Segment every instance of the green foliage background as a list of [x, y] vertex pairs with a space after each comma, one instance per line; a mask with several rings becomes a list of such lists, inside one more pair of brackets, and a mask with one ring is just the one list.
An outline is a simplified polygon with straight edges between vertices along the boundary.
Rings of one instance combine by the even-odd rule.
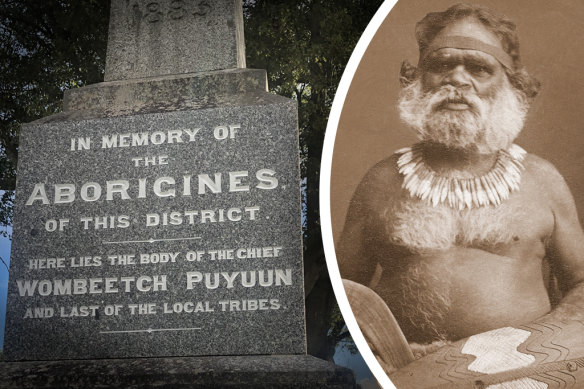
[[[318, 191], [320, 159], [327, 120], [334, 96], [345, 66], [361, 34], [382, 1], [378, 0], [243, 0], [244, 6], [247, 67], [267, 69], [271, 92], [298, 100], [301, 166], [303, 182], [305, 221], [303, 228], [305, 255], [305, 284], [307, 315], [307, 330], [309, 353], [331, 361], [337, 343], [349, 336], [337, 308], [330, 284], [321, 241]], [[7, 191], [0, 199], [0, 225], [12, 225], [12, 192], [15, 186], [18, 151], [18, 136], [20, 125], [60, 111], [63, 90], [103, 81], [109, 13], [109, 2], [105, 0], [3, 0], [0, 4], [0, 189]]]

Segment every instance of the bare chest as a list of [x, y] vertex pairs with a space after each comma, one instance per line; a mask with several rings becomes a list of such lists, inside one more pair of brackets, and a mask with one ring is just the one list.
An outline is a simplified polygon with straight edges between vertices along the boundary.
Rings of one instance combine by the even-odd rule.
[[460, 210], [453, 209], [445, 205], [433, 206], [416, 199], [406, 199], [388, 208], [384, 214], [387, 240], [390, 245], [399, 247], [413, 254], [439, 250], [448, 250], [454, 248], [476, 248], [501, 255], [521, 257], [523, 252], [538, 248], [543, 249], [546, 240], [553, 230], [553, 214], [543, 203], [518, 194], [499, 206], [489, 206]]

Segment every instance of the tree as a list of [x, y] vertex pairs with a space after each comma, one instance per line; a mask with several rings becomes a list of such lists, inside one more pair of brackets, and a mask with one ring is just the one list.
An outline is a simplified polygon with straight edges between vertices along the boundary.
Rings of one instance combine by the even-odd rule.
[[[270, 88], [275, 93], [296, 99], [299, 109], [301, 165], [303, 184], [305, 280], [309, 353], [331, 361], [336, 343], [349, 336], [337, 308], [328, 276], [321, 239], [318, 198], [319, 171], [323, 140], [330, 108], [344, 68], [362, 32], [382, 1], [378, 0], [298, 0], [282, 2], [271, 0], [244, 0], [246, 49], [248, 67], [267, 69]], [[18, 134], [20, 125], [60, 111], [63, 90], [103, 81], [109, 12], [108, 0], [4, 0], [0, 6], [0, 190], [14, 190], [18, 149]], [[0, 225], [10, 224], [12, 212], [11, 197], [9, 193], [0, 199]]]
[[349, 336], [338, 310], [328, 276], [321, 239], [318, 190], [321, 155], [327, 120], [335, 93], [346, 64], [360, 36], [382, 1], [348, 0], [297, 0], [284, 3], [267, 0], [249, 0], [244, 3], [246, 19], [245, 30], [248, 67], [267, 69], [271, 90], [278, 94], [296, 99], [299, 109], [300, 144], [305, 213], [304, 236], [305, 284], [307, 317], [307, 330], [309, 353], [331, 361], [336, 344]]
[[0, 189], [7, 191], [0, 200], [0, 226], [12, 225], [12, 195], [15, 185], [18, 150], [18, 137], [20, 125], [60, 111], [62, 107], [62, 94], [65, 89], [103, 81], [109, 11], [109, 2], [105, 0], [80, 0], [76, 1], [54, 0], [3, 0], [0, 5]]

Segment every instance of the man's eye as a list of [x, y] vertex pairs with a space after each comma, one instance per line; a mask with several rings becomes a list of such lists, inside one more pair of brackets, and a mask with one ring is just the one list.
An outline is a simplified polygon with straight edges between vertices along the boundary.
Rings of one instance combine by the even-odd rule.
[[425, 66], [427, 70], [431, 72], [438, 73], [445, 72], [450, 70], [453, 68], [453, 64], [449, 62], [445, 61], [428, 61]]
[[488, 66], [480, 64], [467, 64], [466, 66], [469, 71], [470, 72], [477, 75], [489, 75], [493, 73], [491, 68]]

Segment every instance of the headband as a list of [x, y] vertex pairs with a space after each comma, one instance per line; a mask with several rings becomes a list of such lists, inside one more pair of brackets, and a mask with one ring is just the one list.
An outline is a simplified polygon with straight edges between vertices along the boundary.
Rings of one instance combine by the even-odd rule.
[[429, 55], [433, 52], [440, 49], [445, 48], [467, 49], [480, 51], [489, 54], [495, 58], [504, 66], [509, 70], [513, 70], [513, 60], [510, 55], [505, 52], [502, 48], [488, 44], [480, 40], [474, 38], [462, 36], [443, 36], [435, 39], [432, 42], [421, 54], [419, 64], [421, 64], [426, 58]]

